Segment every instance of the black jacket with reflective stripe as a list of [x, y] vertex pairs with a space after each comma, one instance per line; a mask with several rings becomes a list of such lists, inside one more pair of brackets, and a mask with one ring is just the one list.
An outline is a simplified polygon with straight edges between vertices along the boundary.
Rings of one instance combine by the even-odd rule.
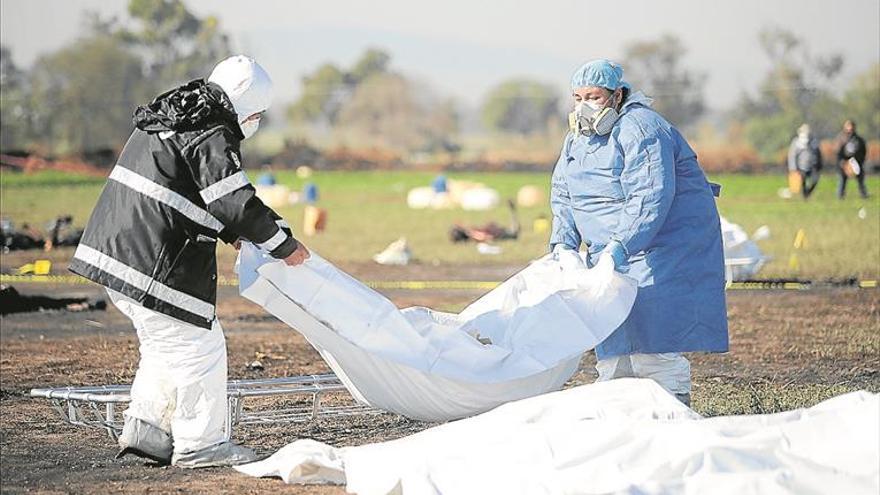
[[240, 167], [240, 142], [242, 138], [231, 103], [217, 85], [195, 81], [158, 97], [147, 107], [140, 107], [135, 115], [136, 128], [124, 147], [92, 214], [70, 266], [71, 271], [132, 298], [146, 307], [204, 328], [210, 328], [215, 317], [216, 289], [216, 238], [230, 243], [241, 237], [261, 246], [276, 258], [285, 258], [299, 245], [277, 214], [261, 202]]

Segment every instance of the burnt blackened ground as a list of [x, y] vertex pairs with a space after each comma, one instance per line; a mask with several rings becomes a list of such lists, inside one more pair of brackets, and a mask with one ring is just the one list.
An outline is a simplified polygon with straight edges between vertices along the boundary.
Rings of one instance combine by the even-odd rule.
[[[129, 321], [111, 306], [107, 311], [64, 312], [56, 311], [6, 315], [0, 319], [0, 442], [3, 492], [70, 493], [144, 492], [281, 493], [344, 493], [341, 487], [286, 486], [277, 480], [252, 479], [229, 469], [186, 470], [152, 465], [133, 458], [114, 460], [115, 445], [104, 432], [70, 426], [61, 422], [46, 400], [28, 398], [28, 391], [33, 387], [131, 383], [138, 358], [137, 341]], [[703, 415], [762, 413], [810, 406], [826, 398], [856, 389], [880, 392], [880, 290], [838, 289], [801, 291], [731, 291], [728, 295], [732, 350], [726, 354], [697, 354], [691, 356], [694, 378], [693, 407]], [[256, 306], [238, 296], [234, 287], [223, 287], [220, 292], [218, 308], [228, 338], [230, 378], [277, 377], [330, 371], [316, 353], [299, 335]], [[402, 437], [431, 426], [392, 415], [373, 415], [321, 420], [314, 423], [239, 427], [234, 438], [266, 455], [297, 438], [311, 438], [341, 447]], [[385, 292], [399, 306], [421, 305], [456, 311], [480, 294], [476, 291], [400, 291]], [[106, 296], [94, 285], [52, 285], [43, 283], [17, 285], [22, 294], [98, 299]], [[361, 279], [410, 279], [436, 275], [435, 269], [416, 267], [389, 273], [387, 268], [359, 265], [347, 268]], [[442, 279], [499, 280], [516, 271], [515, 267], [445, 269]], [[587, 354], [569, 385], [588, 383], [595, 378], [593, 355]], [[245, 366], [260, 355], [263, 371], [250, 370]]]

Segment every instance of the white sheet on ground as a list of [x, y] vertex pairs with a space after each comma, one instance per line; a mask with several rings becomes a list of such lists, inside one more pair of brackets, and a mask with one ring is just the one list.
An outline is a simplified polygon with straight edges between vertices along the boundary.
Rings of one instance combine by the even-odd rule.
[[241, 293], [304, 335], [314, 346], [356, 399], [372, 406], [419, 420], [440, 421], [460, 418], [484, 412], [506, 402], [558, 390], [575, 371], [583, 352], [594, 347], [620, 325], [629, 314], [637, 289], [635, 281], [616, 273], [601, 274], [581, 267], [562, 266], [549, 255], [535, 262], [457, 314], [439, 312], [420, 307], [399, 310], [392, 302], [313, 253], [305, 264], [292, 268], [245, 243], [240, 254], [239, 273]]
[[805, 409], [769, 415], [732, 416], [703, 419], [649, 379], [621, 379], [582, 386], [506, 404], [479, 416], [438, 426], [397, 440], [354, 447], [335, 448], [312, 440], [295, 441], [265, 460], [235, 468], [251, 476], [278, 476], [288, 483], [346, 483], [347, 492], [362, 494], [537, 494], [541, 493], [620, 494], [822, 494], [827, 493], [876, 494], [880, 488], [880, 396], [862, 391], [843, 395]]

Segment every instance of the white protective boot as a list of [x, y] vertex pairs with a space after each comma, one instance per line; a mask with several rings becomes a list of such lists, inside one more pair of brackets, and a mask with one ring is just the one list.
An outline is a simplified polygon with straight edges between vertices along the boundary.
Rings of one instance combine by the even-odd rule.
[[622, 355], [600, 360], [595, 364], [599, 375], [597, 382], [626, 377], [649, 378], [655, 381], [685, 405], [690, 407], [691, 378], [689, 361], [680, 353], [662, 353], [658, 354], [640, 354]]
[[167, 464], [171, 462], [173, 446], [172, 438], [167, 432], [140, 419], [126, 415], [123, 430], [118, 439], [118, 443], [121, 448], [115, 459], [118, 459], [128, 454], [132, 454], [137, 456], [155, 461], [161, 464]]
[[173, 464], [178, 467], [194, 469], [196, 468], [217, 467], [226, 467], [253, 462], [257, 460], [257, 456], [255, 452], [249, 448], [238, 445], [230, 441], [226, 441], [197, 451], [184, 453], [175, 453], [173, 456]]

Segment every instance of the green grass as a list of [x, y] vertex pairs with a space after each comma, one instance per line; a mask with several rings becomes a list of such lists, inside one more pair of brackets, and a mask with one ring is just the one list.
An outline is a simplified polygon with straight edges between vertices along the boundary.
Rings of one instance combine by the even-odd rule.
[[11, 172], [6, 172], [0, 173], [0, 183], [3, 189], [26, 188], [38, 186], [68, 186], [101, 185], [105, 182], [104, 178], [53, 170], [46, 170], [38, 173], [30, 174]]
[[747, 380], [738, 380], [734, 383], [721, 383], [697, 380], [693, 385], [692, 394], [692, 406], [695, 411], [705, 416], [777, 413], [805, 407], [811, 407], [825, 400], [847, 393], [864, 389], [850, 384], [819, 384], [763, 382], [752, 383]]
[[[503, 207], [487, 212], [468, 212], [461, 210], [409, 210], [404, 202], [409, 188], [429, 184], [434, 174], [427, 172], [377, 171], [372, 172], [317, 172], [312, 179], [320, 189], [320, 206], [328, 210], [328, 229], [324, 234], [303, 240], [307, 245], [331, 260], [366, 261], [398, 237], [406, 236], [418, 261], [425, 263], [523, 263], [544, 253], [548, 234], [532, 232], [533, 221], [540, 215], [550, 215], [546, 202], [539, 207], [519, 209], [524, 233], [518, 242], [502, 242], [503, 253], [496, 256], [480, 255], [472, 244], [452, 244], [447, 239], [448, 228], [454, 223], [480, 224], [493, 220], [507, 226], [510, 216]], [[877, 278], [880, 273], [880, 204], [880, 178], [872, 177], [869, 181], [872, 198], [860, 200], [852, 183], [847, 200], [839, 201], [834, 196], [836, 177], [824, 176], [814, 197], [806, 202], [798, 198], [786, 200], [777, 197], [777, 190], [786, 184], [783, 176], [722, 175], [711, 179], [724, 185], [719, 207], [722, 215], [751, 232], [765, 223], [770, 227], [772, 237], [759, 245], [773, 258], [760, 275], [766, 277], [792, 277], [815, 278], [844, 277]], [[18, 225], [25, 221], [41, 225], [60, 213], [72, 214], [79, 225], [85, 223], [104, 181], [54, 172], [31, 175], [4, 173], [0, 179], [0, 214], [12, 217]], [[547, 192], [549, 188], [548, 173], [448, 173], [449, 178], [482, 182], [498, 190], [503, 198], [514, 197], [521, 186], [532, 183]], [[295, 205], [278, 210], [300, 233], [303, 205]], [[279, 182], [299, 191], [305, 182], [288, 171], [277, 173]], [[803, 228], [808, 240], [806, 248], [795, 251], [792, 245], [797, 231]], [[797, 255], [797, 268], [793, 270], [789, 263], [792, 253]], [[865, 208], [866, 219], [859, 218], [858, 211]]]
[[[799, 197], [786, 200], [779, 197], [776, 192], [785, 185], [785, 177], [732, 175], [719, 176], [712, 179], [724, 186], [718, 203], [720, 211], [727, 219], [739, 224], [750, 233], [762, 225], [770, 226], [771, 238], [759, 243], [763, 251], [774, 258], [760, 274], [764, 277], [791, 277], [820, 278], [852, 276], [877, 279], [880, 268], [880, 177], [869, 178], [869, 199], [863, 200], [859, 197], [855, 183], [848, 184], [847, 198], [841, 201], [836, 198], [837, 176], [823, 176], [817, 189], [807, 202]], [[805, 230], [807, 245], [799, 250], [793, 247], [795, 236], [800, 229]], [[796, 269], [790, 263], [792, 254], [797, 258]], [[859, 210], [863, 208], [865, 218], [860, 218]]]
[[0, 176], [0, 215], [12, 218], [17, 228], [26, 222], [41, 229], [57, 216], [64, 214], [74, 215], [74, 224], [84, 225], [90, 214], [106, 179], [53, 171], [44, 171], [33, 174], [3, 172]]

